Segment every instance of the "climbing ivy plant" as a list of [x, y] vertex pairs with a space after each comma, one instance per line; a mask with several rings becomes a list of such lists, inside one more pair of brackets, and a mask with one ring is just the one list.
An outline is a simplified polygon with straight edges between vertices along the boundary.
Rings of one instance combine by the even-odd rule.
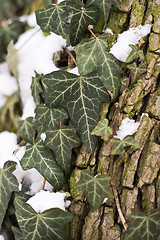
[[[35, 114], [35, 118], [30, 117], [25, 120], [19, 122], [18, 135], [27, 144], [25, 153], [21, 161], [21, 165], [24, 170], [34, 168], [54, 187], [55, 191], [62, 190], [64, 184], [72, 170], [73, 159], [72, 155], [77, 153], [83, 144], [91, 155], [95, 152], [98, 137], [111, 143], [111, 165], [116, 155], [125, 156], [139, 147], [133, 136], [128, 136], [121, 140], [114, 137], [117, 126], [109, 127], [109, 121], [105, 118], [100, 121], [100, 107], [103, 102], [114, 102], [120, 92], [121, 82], [121, 70], [119, 62], [112, 54], [107, 51], [107, 40], [108, 35], [105, 33], [97, 34], [90, 29], [89, 25], [96, 25], [100, 15], [103, 14], [104, 18], [104, 26], [106, 26], [111, 6], [115, 4], [116, 8], [121, 6], [119, 0], [90, 0], [86, 1], [76, 0], [67, 0], [60, 3], [52, 4], [52, 1], [45, 1], [46, 7], [36, 11], [37, 22], [43, 32], [52, 32], [62, 36], [66, 41], [66, 49], [73, 61], [73, 67], [78, 67], [79, 75], [69, 73], [66, 68], [43, 75], [36, 72], [32, 80], [31, 90], [36, 104]], [[16, 216], [16, 225], [10, 227], [16, 239], [43, 239], [68, 239], [68, 234], [66, 230], [66, 224], [72, 221], [72, 214], [59, 209], [50, 209], [40, 213], [35, 212], [25, 201], [25, 197], [22, 197], [18, 192], [18, 182], [12, 173], [15, 169], [15, 162], [8, 161], [0, 171], [0, 204], [1, 208], [0, 217], [0, 223], [5, 226], [10, 223], [8, 215]], [[76, 188], [83, 191], [92, 209], [95, 210], [100, 207], [103, 202], [104, 198], [117, 198], [116, 190], [113, 183], [112, 172], [108, 177], [106, 174], [94, 176], [89, 171], [83, 170], [80, 181], [76, 184]], [[156, 240], [160, 232], [159, 208], [147, 216], [140, 212], [130, 215], [128, 229], [124, 235], [124, 240], [137, 238], [139, 239]], [[126, 67], [134, 72], [132, 79], [134, 82], [144, 71], [144, 65], [137, 66], [135, 59], [139, 58], [143, 61], [143, 52], [138, 50], [139, 49], [131, 44], [132, 51], [126, 61]], [[19, 22], [9, 25], [7, 32], [3, 28], [2, 34], [8, 40], [3, 44], [8, 44], [10, 39], [16, 40], [18, 36], [14, 34], [14, 27], [21, 29], [21, 24]], [[74, 47], [74, 54], [71, 53], [67, 47], [71, 45]], [[10, 208], [9, 203], [14, 201], [14, 208]], [[6, 16], [11, 13], [7, 11], [3, 14]], [[42, 139], [42, 134], [46, 135], [46, 139]], [[4, 190], [3, 185], [9, 186]], [[12, 41], [9, 46], [11, 49]]]

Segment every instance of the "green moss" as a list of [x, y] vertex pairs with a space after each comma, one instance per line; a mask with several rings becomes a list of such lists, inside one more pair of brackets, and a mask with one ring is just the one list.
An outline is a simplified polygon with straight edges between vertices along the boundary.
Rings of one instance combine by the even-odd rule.
[[75, 186], [78, 181], [80, 180], [81, 174], [81, 170], [80, 170], [76, 168], [75, 168], [72, 173], [70, 177], [70, 192], [75, 202], [76, 201], [81, 200], [83, 195], [83, 192], [78, 190]]
[[142, 24], [144, 15], [145, 7], [145, 0], [141, 0], [143, 1], [134, 1], [132, 5], [132, 9], [130, 21], [130, 26], [133, 27], [140, 26], [138, 25]]

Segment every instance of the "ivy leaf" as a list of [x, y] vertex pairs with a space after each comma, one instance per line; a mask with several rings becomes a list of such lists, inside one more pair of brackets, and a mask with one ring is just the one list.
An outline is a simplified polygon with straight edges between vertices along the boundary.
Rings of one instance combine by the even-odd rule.
[[108, 18], [111, 6], [114, 5], [118, 7], [121, 7], [120, 1], [118, 0], [88, 0], [87, 3], [86, 7], [87, 6], [91, 6], [93, 5], [98, 7], [102, 12], [104, 16], [105, 22], [106, 25]]
[[142, 74], [146, 72], [146, 64], [144, 63], [140, 64], [137, 68], [137, 64], [135, 62], [133, 63], [128, 65], [127, 68], [131, 70], [132, 83], [133, 82], [135, 82]]
[[123, 140], [121, 140], [117, 138], [115, 138], [111, 139], [112, 147], [112, 149], [111, 154], [114, 155], [123, 155], [125, 152], [125, 147], [131, 147], [133, 151], [134, 151], [139, 148], [139, 143], [135, 141], [134, 137], [129, 135], [130, 136], [126, 136]]
[[71, 221], [72, 219], [72, 214], [70, 213], [57, 208], [52, 208], [40, 213], [35, 212], [32, 207], [28, 204], [22, 201], [17, 197], [15, 199], [16, 216], [18, 221], [18, 223], [22, 232], [23, 240], [30, 240], [28, 239], [37, 240], [46, 240], [50, 239], [59, 240], [67, 240], [67, 235], [65, 225]]
[[64, 1], [64, 2], [55, 5], [51, 5], [43, 9], [38, 10], [34, 13], [36, 13], [37, 24], [41, 27], [42, 31], [47, 32], [53, 32], [61, 36], [66, 39], [67, 43], [68, 46], [69, 44], [69, 36], [70, 28], [68, 23], [67, 23], [69, 16], [70, 12], [68, 8], [68, 6], [69, 2]]
[[61, 106], [66, 108], [68, 112], [74, 127], [76, 128], [82, 142], [90, 152], [93, 152], [95, 147], [96, 141], [96, 137], [91, 134], [99, 119], [99, 115], [100, 107], [101, 103], [110, 100], [109, 94], [107, 93], [105, 88], [101, 82], [98, 74], [94, 73], [89, 74], [85, 76], [78, 76], [74, 74], [66, 72], [61, 70], [62, 71], [55, 71], [47, 75], [43, 76], [43, 80], [46, 86], [47, 86], [46, 90], [43, 95], [46, 103], [52, 107], [59, 107]]
[[3, 169], [0, 169], [0, 210], [1, 208], [0, 215], [0, 225], [1, 225], [5, 216], [7, 208], [8, 208], [8, 204], [11, 198], [12, 192], [15, 191], [19, 191], [19, 185], [16, 178], [12, 173], [16, 168], [16, 163], [11, 161], [7, 161], [4, 165]]
[[139, 57], [142, 61], [144, 58], [144, 56], [143, 51], [138, 49], [138, 46], [130, 44], [129, 45], [132, 50], [128, 57], [127, 56], [126, 63], [132, 62], [136, 57]]
[[128, 228], [125, 234], [124, 235], [124, 240], [136, 240], [134, 239], [143, 240], [157, 240], [160, 233], [160, 226], [159, 228], [160, 220], [160, 210], [159, 208], [154, 210], [148, 215], [145, 215], [145, 213], [141, 212], [129, 215], [129, 223]]
[[82, 37], [86, 30], [89, 24], [90, 25], [94, 25], [98, 21], [99, 15], [99, 11], [98, 9], [94, 7], [88, 8], [81, 8], [77, 6], [72, 6], [72, 11], [74, 12], [72, 17], [71, 24], [70, 35], [70, 39], [71, 45], [75, 46], [82, 38]]
[[18, 127], [17, 135], [22, 136], [25, 141], [27, 141], [27, 142], [32, 144], [33, 143], [33, 139], [35, 128], [36, 130], [35, 122], [33, 118], [34, 117], [28, 117], [27, 119], [23, 120], [20, 121]]
[[17, 52], [18, 52], [14, 47], [13, 40], [11, 40], [7, 48], [7, 51], [8, 53], [6, 58], [8, 66], [10, 70], [17, 80], [18, 80], [18, 56]]
[[106, 119], [102, 119], [104, 120], [98, 122], [98, 124], [94, 129], [92, 132], [93, 135], [99, 136], [106, 141], [107, 141], [109, 137], [112, 133], [112, 129], [108, 126], [108, 119], [104, 118]]
[[60, 190], [62, 188], [64, 180], [64, 177], [62, 172], [60, 168], [57, 164], [54, 158], [54, 156], [51, 150], [45, 148], [42, 143], [40, 139], [35, 140], [35, 144], [31, 146], [28, 146], [27, 145], [25, 154], [20, 163], [23, 169], [23, 170], [27, 170], [33, 168], [37, 169], [39, 173], [41, 173], [48, 182], [52, 185], [53, 185], [56, 190]]
[[35, 71], [36, 76], [34, 77], [32, 77], [32, 81], [31, 88], [32, 95], [34, 98], [36, 104], [40, 104], [41, 102], [41, 97], [40, 95], [43, 91], [42, 87], [40, 81], [41, 83], [41, 79], [43, 75], [44, 74], [39, 74], [36, 72]]
[[83, 191], [88, 200], [88, 201], [94, 210], [98, 209], [102, 203], [104, 199], [104, 198], [109, 197], [113, 198], [113, 196], [108, 186], [109, 177], [108, 177], [105, 175], [99, 175], [95, 177], [92, 176], [90, 172], [86, 171], [82, 171], [82, 175], [80, 180], [76, 185], [76, 186], [79, 190]]
[[13, 4], [12, 0], [5, 1], [1, 0], [0, 3], [0, 7], [1, 5], [0, 10], [0, 20], [1, 22], [4, 18], [6, 19], [10, 18], [14, 9], [14, 2]]
[[36, 122], [40, 124], [41, 125], [43, 124], [44, 129], [54, 127], [59, 127], [60, 123], [60, 121], [68, 118], [69, 117], [68, 114], [65, 109], [61, 108], [50, 108], [46, 106], [42, 105], [37, 105], [35, 110], [36, 116]]
[[46, 146], [50, 147], [53, 151], [55, 155], [58, 165], [64, 169], [66, 173], [68, 173], [70, 168], [71, 162], [71, 160], [72, 148], [77, 146], [80, 145], [80, 141], [76, 133], [76, 130], [70, 124], [69, 126], [61, 125], [61, 127], [59, 129], [55, 128], [47, 129], [46, 132], [46, 138], [45, 142]]
[[14, 234], [15, 239], [18, 240], [23, 240], [23, 238], [22, 231], [18, 228], [14, 226], [12, 226], [12, 230]]
[[119, 65], [117, 60], [112, 54], [107, 52], [106, 45], [106, 34], [103, 34], [98, 37], [85, 40], [84, 40], [79, 44], [76, 46], [75, 50], [77, 58], [77, 63], [79, 71], [80, 74], [85, 75], [93, 71], [98, 71], [98, 73], [100, 77], [102, 82], [106, 88], [108, 90], [113, 92], [114, 97], [116, 97], [119, 91], [120, 85], [120, 70]]

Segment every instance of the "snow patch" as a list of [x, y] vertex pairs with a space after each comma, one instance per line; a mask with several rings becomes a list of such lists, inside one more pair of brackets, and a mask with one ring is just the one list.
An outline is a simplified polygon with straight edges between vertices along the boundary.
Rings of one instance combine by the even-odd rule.
[[125, 62], [132, 49], [129, 46], [129, 44], [135, 45], [138, 44], [139, 40], [143, 37], [147, 36], [150, 32], [152, 25], [153, 24], [147, 24], [143, 26], [141, 25], [135, 28], [131, 28], [127, 31], [125, 31], [121, 34], [118, 35], [118, 37], [117, 41], [112, 47], [110, 50], [110, 54], [111, 53], [119, 60], [123, 62]]
[[40, 135], [42, 141], [44, 142], [46, 138], [46, 133], [41, 133], [41, 137]]
[[79, 76], [80, 75], [78, 71], [78, 67], [76, 67], [72, 69], [67, 72], [72, 73]]

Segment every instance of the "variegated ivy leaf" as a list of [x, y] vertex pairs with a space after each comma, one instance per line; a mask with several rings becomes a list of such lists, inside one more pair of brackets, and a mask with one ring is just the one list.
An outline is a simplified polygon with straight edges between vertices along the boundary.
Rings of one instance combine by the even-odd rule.
[[124, 235], [124, 240], [136, 240], [134, 239], [143, 240], [157, 240], [159, 235], [160, 235], [160, 208], [153, 210], [150, 214], [146, 215], [145, 213], [141, 212], [139, 212], [129, 215], [129, 221], [128, 228]]
[[68, 23], [67, 22], [69, 18], [70, 13], [70, 9], [68, 7], [70, 1], [64, 1], [59, 4], [53, 5], [51, 5], [47, 7], [36, 11], [36, 17], [38, 25], [41, 27], [42, 31], [47, 32], [53, 32], [61, 36], [66, 39], [67, 43], [68, 46], [70, 42], [69, 40], [69, 36], [70, 28]]
[[105, 197], [112, 198], [113, 198], [113, 196], [110, 190], [108, 185], [109, 177], [108, 177], [105, 175], [99, 175], [95, 177], [92, 176], [90, 172], [86, 171], [81, 171], [82, 175], [80, 181], [76, 184], [76, 188], [84, 192], [85, 196], [86, 196], [88, 201], [93, 209], [95, 210], [99, 208], [103, 201]]
[[109, 137], [112, 133], [112, 129], [108, 126], [108, 119], [104, 118], [106, 119], [104, 119], [101, 121], [99, 121], [97, 125], [92, 132], [93, 135], [99, 136], [106, 141], [107, 141]]
[[97, 21], [99, 17], [99, 12], [98, 8], [93, 7], [89, 8], [84, 8], [79, 6], [73, 5], [72, 8], [73, 14], [71, 22], [70, 39], [71, 45], [75, 46], [82, 38], [82, 37], [86, 30], [88, 26], [88, 25], [92, 25], [96, 24]]
[[5, 163], [3, 169], [0, 169], [0, 225], [1, 225], [4, 219], [6, 213], [7, 207], [8, 209], [8, 204], [11, 198], [12, 192], [15, 191], [19, 191], [19, 185], [16, 178], [12, 173], [16, 168], [17, 163], [10, 161], [9, 161]]
[[65, 109], [61, 108], [50, 108], [46, 106], [42, 105], [37, 105], [35, 110], [36, 116], [35, 115], [36, 121], [36, 122], [43, 126], [44, 129], [54, 127], [59, 127], [61, 121], [68, 118], [69, 117], [68, 114]]
[[118, 0], [88, 0], [87, 3], [86, 7], [87, 6], [93, 6], [93, 5], [98, 7], [102, 12], [104, 16], [105, 22], [106, 24], [107, 22], [111, 6], [114, 5], [118, 7], [121, 7], [120, 1]]
[[50, 149], [45, 148], [40, 139], [35, 140], [35, 144], [31, 146], [28, 146], [27, 145], [25, 154], [20, 163], [23, 169], [23, 170], [27, 170], [33, 168], [37, 169], [38, 172], [42, 174], [42, 175], [56, 190], [60, 190], [62, 188], [64, 180], [64, 176], [60, 168], [56, 162], [53, 154]]
[[43, 91], [42, 87], [40, 82], [43, 75], [44, 74], [39, 74], [36, 72], [35, 71], [36, 76], [34, 77], [32, 77], [32, 82], [31, 87], [32, 95], [34, 98], [36, 104], [40, 104], [41, 102], [41, 97], [40, 95]]
[[76, 132], [75, 128], [73, 128], [70, 124], [69, 126], [61, 125], [60, 128], [51, 128], [46, 130], [46, 138], [45, 142], [46, 146], [47, 146], [52, 149], [55, 155], [56, 159], [57, 162], [60, 167], [62, 167], [65, 172], [68, 173], [70, 168], [71, 162], [71, 160], [72, 148], [77, 146], [81, 144], [80, 140], [77, 135]]
[[96, 38], [93, 38], [81, 41], [81, 43], [76, 46], [75, 50], [77, 58], [76, 57], [79, 71], [79, 73], [85, 75], [93, 71], [97, 71], [100, 77], [102, 82], [108, 91], [114, 92], [112, 93], [115, 98], [118, 94], [120, 86], [120, 69], [119, 64], [117, 60], [111, 53], [107, 52], [106, 45], [106, 34], [103, 34]]
[[28, 117], [27, 119], [23, 120], [22, 119], [19, 123], [17, 135], [22, 136], [24, 140], [32, 144], [33, 142], [34, 131], [36, 130], [35, 122], [33, 118], [34, 117]]
[[140, 64], [137, 68], [137, 64], [135, 62], [133, 63], [128, 65], [127, 68], [131, 70], [131, 74], [132, 82], [135, 82], [142, 74], [146, 72], [146, 64], [144, 63]]
[[137, 57], [139, 57], [142, 61], [144, 59], [144, 55], [142, 50], [138, 50], [138, 46], [130, 44], [131, 45], [129, 45], [132, 50], [128, 57], [127, 57], [126, 61], [127, 63], [131, 62]]
[[62, 71], [55, 71], [42, 77], [46, 87], [46, 89], [43, 95], [46, 103], [52, 107], [65, 107], [67, 110], [71, 119], [72, 124], [77, 130], [82, 142], [90, 152], [93, 152], [95, 147], [96, 141], [96, 137], [91, 134], [99, 119], [100, 104], [104, 102], [111, 100], [97, 73], [92, 73], [85, 76], [78, 76], [74, 74], [66, 72], [61, 70]]
[[22, 201], [17, 197], [16, 196], [15, 201], [16, 215], [21, 232], [22, 232], [23, 240], [30, 240], [28, 239], [37, 240], [67, 240], [66, 226], [65, 225], [70, 222], [71, 222], [72, 218], [72, 214], [70, 213], [57, 208], [53, 208], [46, 210], [41, 213], [38, 213], [34, 211], [32, 207], [28, 204]]
[[112, 149], [111, 154], [114, 155], [121, 155], [125, 154], [125, 147], [131, 147], [133, 151], [137, 150], [139, 147], [139, 143], [135, 141], [134, 137], [129, 135], [130, 136], [126, 136], [123, 140], [121, 140], [117, 138], [115, 138], [111, 139], [112, 145]]

